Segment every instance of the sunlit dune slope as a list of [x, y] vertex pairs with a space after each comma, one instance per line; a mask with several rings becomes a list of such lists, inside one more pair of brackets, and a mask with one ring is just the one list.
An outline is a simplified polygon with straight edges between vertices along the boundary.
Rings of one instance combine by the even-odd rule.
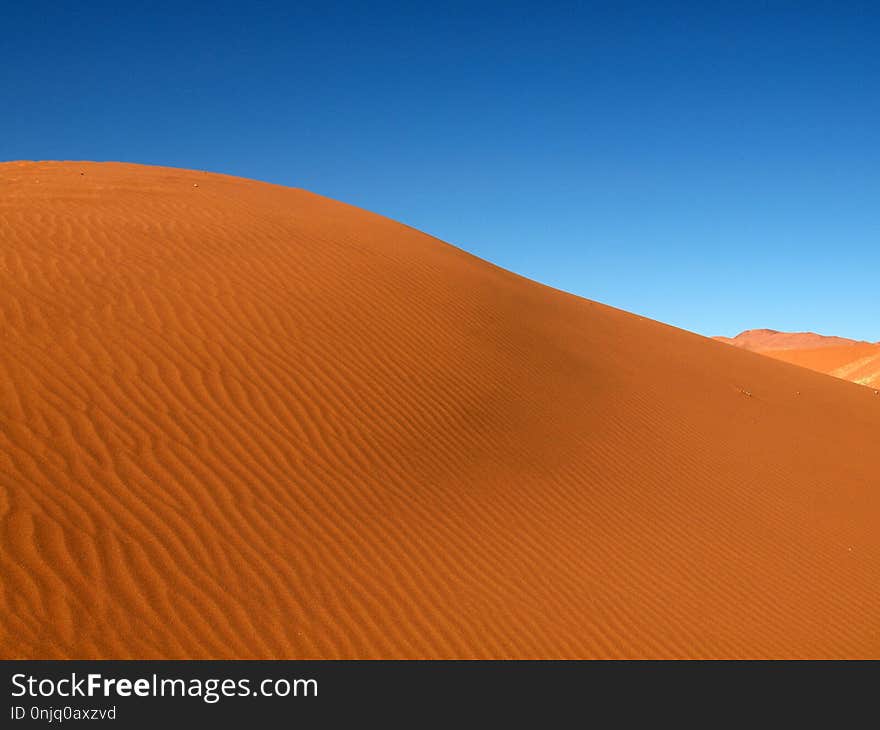
[[859, 343], [854, 345], [813, 349], [778, 351], [764, 353], [778, 359], [868, 386], [874, 388], [880, 388], [880, 344]]
[[732, 338], [718, 337], [714, 339], [823, 373], [871, 387], [880, 387], [880, 343], [861, 342], [844, 338], [824, 336], [811, 333], [788, 333], [771, 330], [749, 330]]
[[764, 352], [772, 351], [813, 349], [863, 344], [853, 340], [839, 337], [822, 335], [811, 332], [784, 332], [768, 329], [755, 329], [742, 332], [733, 338], [721, 337], [712, 338], [719, 341], [753, 351]]
[[306, 192], [213, 174], [119, 164], [9, 163], [0, 165], [0, 581], [0, 656], [33, 658], [584, 657], [880, 657], [880, 400], [871, 390], [728, 346], [530, 282], [398, 223]]

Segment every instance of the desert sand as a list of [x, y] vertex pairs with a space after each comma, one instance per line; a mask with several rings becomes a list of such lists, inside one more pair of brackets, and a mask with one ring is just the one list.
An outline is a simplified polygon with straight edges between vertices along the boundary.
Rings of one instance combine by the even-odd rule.
[[531, 282], [399, 223], [304, 191], [215, 174], [122, 164], [31, 162], [0, 164], [0, 516], [0, 655], [5, 658], [776, 658], [880, 657], [880, 399], [866, 388], [720, 343]]
[[872, 343], [810, 333], [787, 333], [764, 329], [766, 330], [749, 330], [732, 338], [718, 337], [714, 339], [810, 369], [873, 388], [880, 388], [880, 343]]
[[714, 339], [752, 351], [761, 352], [792, 350], [816, 349], [830, 347], [843, 347], [866, 343], [841, 337], [821, 335], [813, 332], [782, 332], [770, 329], [753, 329], [744, 331], [732, 338], [722, 337], [715, 337]]

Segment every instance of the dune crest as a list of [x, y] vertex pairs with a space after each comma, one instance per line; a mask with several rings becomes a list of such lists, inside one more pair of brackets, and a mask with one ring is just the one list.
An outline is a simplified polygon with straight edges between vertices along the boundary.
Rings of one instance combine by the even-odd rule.
[[880, 540], [880, 400], [867, 390], [539, 285], [393, 221], [307, 192], [214, 174], [135, 165], [45, 162], [0, 164], [0, 516], [0, 654], [5, 658], [239, 658], [880, 657]]
[[744, 331], [733, 338], [721, 337], [712, 338], [719, 341], [753, 351], [764, 352], [786, 350], [798, 350], [848, 346], [866, 343], [839, 337], [822, 335], [811, 332], [797, 332], [791, 333], [768, 329], [754, 329]]
[[714, 339], [829, 375], [873, 388], [880, 387], [880, 344], [819, 335], [812, 333], [786, 333], [773, 330], [749, 330], [733, 338], [718, 337]]

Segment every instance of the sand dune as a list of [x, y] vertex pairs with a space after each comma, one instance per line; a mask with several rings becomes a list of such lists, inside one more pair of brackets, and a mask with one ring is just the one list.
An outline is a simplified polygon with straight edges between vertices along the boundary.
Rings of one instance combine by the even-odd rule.
[[772, 330], [749, 330], [733, 338], [717, 337], [713, 339], [731, 344], [787, 362], [873, 388], [880, 387], [880, 343], [861, 342], [837, 337], [830, 337], [808, 333], [785, 333]]
[[778, 359], [874, 388], [880, 387], [880, 345], [863, 343], [844, 347], [767, 352], [767, 354]]
[[0, 165], [0, 506], [2, 518], [0, 652], [4, 658], [705, 657], [880, 657], [880, 400], [868, 390], [535, 284], [398, 223], [303, 191], [206, 173], [118, 164], [7, 163]]
[[743, 332], [733, 338], [721, 337], [712, 338], [719, 341], [753, 351], [763, 352], [787, 350], [801, 350], [848, 346], [866, 343], [839, 337], [822, 335], [811, 332], [799, 332], [791, 333], [768, 329], [754, 329]]

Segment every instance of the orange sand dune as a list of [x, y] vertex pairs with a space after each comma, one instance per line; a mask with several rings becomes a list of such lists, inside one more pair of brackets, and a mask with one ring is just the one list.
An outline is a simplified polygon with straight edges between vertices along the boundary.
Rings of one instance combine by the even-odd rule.
[[714, 339], [836, 377], [871, 387], [880, 387], [880, 343], [875, 344], [807, 333], [785, 333], [772, 330], [749, 330], [733, 338], [718, 337]]
[[848, 346], [798, 350], [776, 351], [763, 353], [778, 359], [840, 378], [875, 388], [880, 387], [880, 344], [860, 343]]
[[880, 399], [868, 390], [535, 284], [395, 222], [306, 192], [213, 174], [119, 164], [9, 163], [0, 165], [0, 476], [1, 655], [6, 658], [489, 657], [880, 657]]
[[749, 350], [761, 352], [798, 349], [812, 349], [861, 344], [867, 344], [844, 338], [820, 335], [812, 332], [801, 332], [791, 333], [768, 329], [746, 330], [733, 338], [717, 337], [713, 339]]

